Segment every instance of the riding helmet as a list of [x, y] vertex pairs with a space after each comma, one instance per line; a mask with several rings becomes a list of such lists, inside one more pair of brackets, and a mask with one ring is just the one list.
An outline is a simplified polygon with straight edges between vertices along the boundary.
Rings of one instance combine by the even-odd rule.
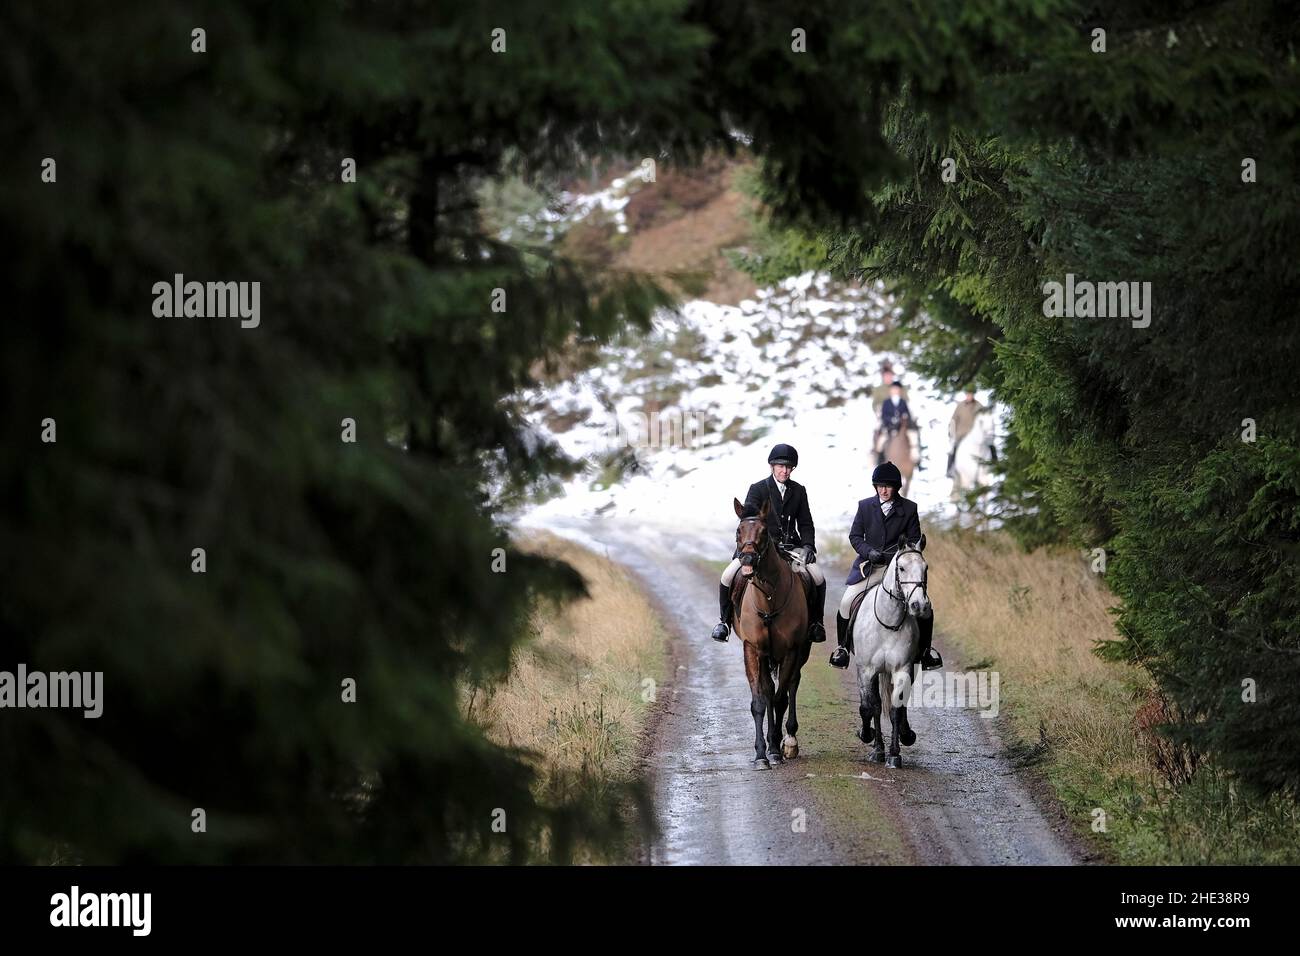
[[871, 479], [872, 485], [891, 485], [896, 489], [901, 488], [902, 480], [900, 471], [892, 462], [886, 461], [874, 469]]
[[768, 464], [786, 464], [793, 468], [798, 465], [798, 453], [791, 445], [782, 443], [773, 447], [768, 457]]

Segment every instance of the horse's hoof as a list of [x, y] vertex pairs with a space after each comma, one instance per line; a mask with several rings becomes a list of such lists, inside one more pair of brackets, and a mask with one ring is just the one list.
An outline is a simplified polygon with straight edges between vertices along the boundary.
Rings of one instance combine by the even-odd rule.
[[753, 770], [770, 770], [771, 768], [768, 759], [758, 758], [753, 763]]
[[782, 744], [782, 753], [785, 759], [796, 759], [799, 755], [798, 741], [791, 737], [787, 737]]
[[885, 756], [883, 751], [873, 751], [868, 758], [870, 761], [879, 763], [884, 762]]
[[885, 762], [887, 768], [901, 768], [903, 764], [902, 761], [901, 756], [891, 755], [887, 757]]
[[782, 754], [777, 751], [770, 751], [767, 756], [770, 763], [773, 764], [779, 764], [784, 762]]
[[916, 733], [910, 729], [906, 731], [900, 731], [899, 736], [900, 742], [905, 746], [912, 746], [916, 740]]

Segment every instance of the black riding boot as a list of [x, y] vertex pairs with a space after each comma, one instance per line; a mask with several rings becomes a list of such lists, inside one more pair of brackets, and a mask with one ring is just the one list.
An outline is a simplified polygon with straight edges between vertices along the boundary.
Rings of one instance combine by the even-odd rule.
[[918, 619], [920, 635], [921, 649], [919, 660], [924, 671], [943, 667], [942, 659], [936, 650], [932, 648], [933, 620], [932, 612], [930, 616]]
[[809, 602], [810, 617], [811, 621], [809, 630], [811, 643], [825, 642], [826, 634], [823, 622], [826, 590], [826, 584], [824, 580], [821, 584], [815, 586]]
[[712, 639], [721, 642], [727, 642], [729, 634], [733, 608], [731, 598], [731, 587], [726, 584], [720, 584], [719, 600], [720, 604], [720, 621], [714, 628], [711, 634]]
[[948, 477], [953, 477], [953, 468], [955, 460], [955, 451], [951, 451], [948, 456], [948, 461], [945, 474]]
[[831, 666], [843, 669], [848, 667], [849, 661], [849, 654], [846, 647], [848, 623], [850, 623], [837, 612], [836, 622], [837, 628], [837, 638], [838, 646], [829, 659]]

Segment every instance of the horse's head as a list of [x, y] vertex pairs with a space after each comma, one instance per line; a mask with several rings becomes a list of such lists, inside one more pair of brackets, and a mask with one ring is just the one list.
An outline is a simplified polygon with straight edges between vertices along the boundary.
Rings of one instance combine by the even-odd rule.
[[769, 503], [765, 498], [757, 514], [747, 514], [745, 509], [738, 499], [733, 499], [736, 515], [740, 519], [736, 536], [738, 554], [741, 564], [740, 572], [743, 577], [752, 576], [756, 568], [770, 545], [770, 537], [767, 530], [767, 519], [769, 512]]
[[895, 562], [895, 580], [896, 592], [907, 605], [913, 616], [922, 616], [930, 611], [930, 601], [928, 595], [928, 565], [922, 554], [925, 544], [925, 537], [923, 534], [917, 543], [910, 543], [900, 539]]

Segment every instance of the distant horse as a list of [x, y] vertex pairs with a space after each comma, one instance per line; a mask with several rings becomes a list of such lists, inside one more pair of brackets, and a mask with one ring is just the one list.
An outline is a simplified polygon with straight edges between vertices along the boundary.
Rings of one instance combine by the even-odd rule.
[[995, 454], [992, 414], [986, 410], [975, 416], [970, 430], [961, 440], [956, 449], [953, 468], [952, 500], [959, 501], [967, 493], [987, 488], [992, 482], [994, 477], [989, 463]]
[[[900, 726], [905, 719], [907, 702], [912, 692], [914, 662], [919, 651], [919, 625], [916, 618], [930, 612], [930, 604], [927, 592], [928, 566], [922, 555], [925, 540], [923, 535], [917, 545], [900, 540], [897, 552], [888, 565], [881, 583], [866, 592], [850, 633], [851, 646], [856, 657], [862, 726], [859, 738], [873, 746], [872, 759], [893, 768], [902, 766], [900, 751]], [[891, 735], [888, 760], [884, 755], [882, 705], [888, 701], [891, 725]], [[909, 745], [916, 740], [910, 730], [904, 743]]]
[[[735, 609], [734, 628], [743, 643], [745, 669], [751, 692], [751, 710], [755, 727], [755, 770], [767, 770], [775, 763], [798, 756], [796, 699], [801, 670], [810, 652], [807, 592], [803, 577], [795, 572], [767, 531], [768, 501], [764, 500], [757, 516], [746, 517], [743, 505], [733, 498], [738, 519], [737, 542], [741, 565], [738, 579], [744, 590]], [[779, 730], [788, 705], [789, 712], [784, 739]], [[764, 718], [767, 722], [766, 742], [764, 735]]]
[[885, 444], [884, 461], [892, 461], [898, 468], [902, 477], [902, 485], [898, 493], [906, 498], [916, 463], [913, 456], [912, 434], [908, 417], [904, 414], [900, 419], [900, 426], [895, 430], [891, 431]]

